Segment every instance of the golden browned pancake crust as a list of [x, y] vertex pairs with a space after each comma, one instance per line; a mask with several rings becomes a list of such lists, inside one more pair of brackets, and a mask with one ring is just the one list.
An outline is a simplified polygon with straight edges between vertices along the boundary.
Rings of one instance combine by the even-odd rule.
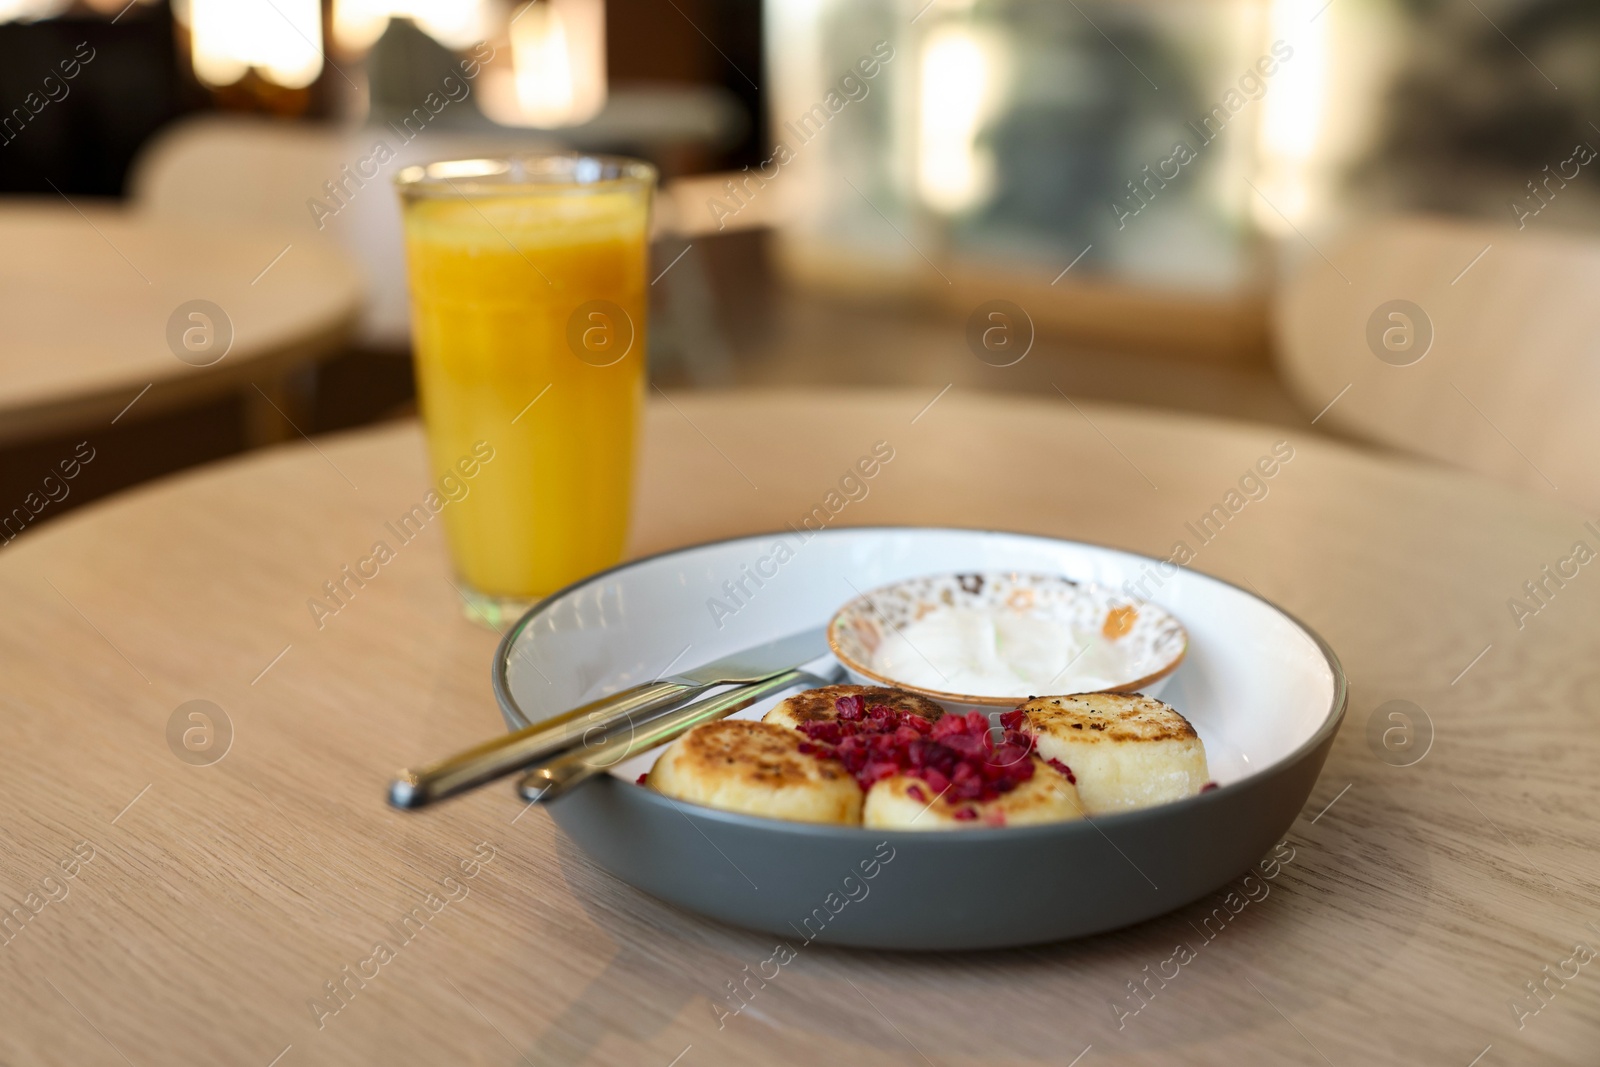
[[1075, 741], [1086, 743], [1101, 741], [1118, 742], [1129, 741], [1188, 740], [1198, 738], [1189, 722], [1168, 705], [1140, 694], [1095, 694], [1035, 698], [1019, 706], [1026, 714], [1026, 721], [1037, 731], [1067, 736], [1063, 731], [1071, 730]]
[[790, 729], [766, 723], [744, 720], [724, 720], [701, 726], [686, 734], [680, 743], [677, 758], [679, 773], [710, 776], [766, 787], [793, 786], [816, 780], [851, 779], [843, 765], [836, 760], [799, 752], [796, 746], [803, 738], [797, 740]]
[[843, 697], [862, 696], [867, 707], [882, 705], [896, 711], [913, 713], [935, 722], [944, 714], [944, 709], [933, 700], [896, 688], [842, 684], [813, 689], [788, 697], [767, 713], [763, 721], [798, 727], [800, 723], [833, 721], [838, 718], [836, 701]]

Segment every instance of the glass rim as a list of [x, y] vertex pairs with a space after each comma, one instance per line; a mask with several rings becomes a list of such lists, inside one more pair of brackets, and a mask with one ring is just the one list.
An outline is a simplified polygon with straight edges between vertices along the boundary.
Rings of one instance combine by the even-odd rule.
[[576, 152], [529, 153], [450, 159], [408, 165], [400, 170], [393, 181], [401, 196], [409, 199], [445, 196], [503, 196], [539, 192], [581, 193], [639, 186], [653, 188], [658, 178], [657, 168], [648, 162], [627, 156]]

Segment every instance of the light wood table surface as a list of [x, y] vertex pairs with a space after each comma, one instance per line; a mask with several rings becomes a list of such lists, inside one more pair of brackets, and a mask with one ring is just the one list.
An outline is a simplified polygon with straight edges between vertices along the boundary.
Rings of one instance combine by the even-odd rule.
[[[495, 635], [464, 620], [437, 528], [406, 546], [319, 632], [305, 603], [426, 492], [421, 437], [412, 423], [279, 448], [166, 481], [83, 510], [0, 550], [0, 813], [0, 896], [24, 909], [0, 951], [0, 1063], [10, 1065], [609, 1064], [627, 1065], [1328, 1064], [1594, 1064], [1600, 1045], [1600, 963], [1570, 964], [1576, 942], [1600, 947], [1597, 804], [1600, 577], [1585, 566], [1518, 630], [1506, 601], [1593, 532], [1559, 505], [1453, 472], [1367, 456], [1303, 432], [1046, 399], [999, 399], [955, 389], [937, 400], [921, 392], [697, 394], [650, 406], [635, 550], [642, 553], [796, 522], [876, 440], [890, 440], [897, 455], [837, 521], [999, 527], [1080, 538], [1162, 555], [1278, 441], [1288, 439], [1295, 456], [1196, 556], [1193, 566], [1255, 588], [1315, 626], [1341, 654], [1353, 685], [1348, 721], [1267, 885], [1208, 942], [1196, 930], [1223, 895], [1128, 930], [1033, 950], [923, 956], [808, 947], [721, 1029], [713, 1005], [773, 951], [773, 937], [725, 927], [649, 899], [600, 871], [504, 785], [421, 814], [397, 814], [382, 802], [390, 772], [502, 729], [487, 683]], [[307, 1007], [432, 891], [443, 901], [433, 919], [332, 1016]], [[195, 698], [216, 702], [234, 730], [228, 755], [209, 767], [180, 762], [165, 737], [174, 709]], [[1366, 738], [1373, 710], [1398, 698], [1419, 704], [1436, 732], [1426, 756], [1409, 768], [1385, 764]], [[1133, 1016], [1128, 984], [1162, 968], [1181, 942], [1196, 955]]]
[[[96, 203], [22, 200], [0, 205], [0, 444], [116, 422], [128, 422], [233, 391], [246, 396], [247, 435], [256, 442], [287, 439], [296, 432], [272, 406], [286, 407], [285, 378], [296, 368], [335, 352], [353, 328], [362, 293], [356, 271], [333, 248], [268, 231], [154, 221]], [[222, 310], [232, 327], [233, 341], [223, 357], [206, 366], [207, 352], [180, 360], [168, 339], [168, 321], [183, 304], [206, 300]]]

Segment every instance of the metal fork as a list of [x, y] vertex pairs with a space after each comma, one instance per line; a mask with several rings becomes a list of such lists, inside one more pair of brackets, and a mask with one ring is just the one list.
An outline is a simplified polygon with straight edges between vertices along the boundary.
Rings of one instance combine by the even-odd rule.
[[818, 675], [798, 668], [766, 680], [697, 701], [657, 717], [637, 727], [625, 727], [605, 734], [597, 744], [568, 750], [531, 765], [519, 788], [520, 795], [530, 803], [548, 801], [635, 755], [672, 741], [697, 725], [722, 719], [763, 699], [796, 686], [814, 688], [836, 684], [845, 676], [842, 666]]

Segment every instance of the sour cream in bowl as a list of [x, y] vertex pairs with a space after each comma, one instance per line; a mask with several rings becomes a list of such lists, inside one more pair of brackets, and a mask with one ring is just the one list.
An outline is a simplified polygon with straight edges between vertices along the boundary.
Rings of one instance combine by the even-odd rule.
[[1101, 691], [1142, 692], [1153, 696], [1182, 659], [1187, 647], [1187, 634], [1179, 620], [1152, 603], [1137, 603], [1109, 587], [1051, 575], [1007, 573], [933, 575], [900, 581], [866, 593], [838, 610], [827, 631], [834, 654], [858, 681], [900, 687], [932, 698], [955, 710], [1013, 707], [1033, 696]]

